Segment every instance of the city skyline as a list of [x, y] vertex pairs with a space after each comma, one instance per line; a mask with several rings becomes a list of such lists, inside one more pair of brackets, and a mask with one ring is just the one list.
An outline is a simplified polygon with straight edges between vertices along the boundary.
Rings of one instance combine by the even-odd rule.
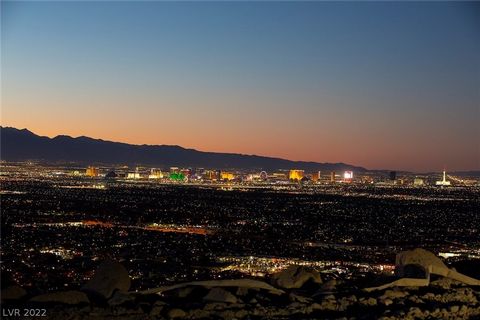
[[325, 162], [342, 162], [373, 169], [392, 169], [413, 171], [470, 170], [480, 170], [479, 127], [480, 39], [478, 35], [480, 7], [478, 3], [200, 3], [123, 3], [2, 2], [2, 125], [29, 129], [37, 134], [52, 137], [59, 135], [82, 136], [135, 144], [175, 145], [204, 151], [254, 154], [295, 160]]

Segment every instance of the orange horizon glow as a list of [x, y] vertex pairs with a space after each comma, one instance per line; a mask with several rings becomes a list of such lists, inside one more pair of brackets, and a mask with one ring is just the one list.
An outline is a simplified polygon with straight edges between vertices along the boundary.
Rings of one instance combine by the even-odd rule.
[[[127, 131], [120, 134], [114, 130], [109, 133], [106, 127], [91, 131], [73, 130], [70, 126], [70, 130], [58, 131], [49, 126], [43, 127], [10, 124], [2, 122], [3, 127], [14, 127], [18, 129], [27, 129], [40, 136], [46, 136], [50, 138], [60, 135], [67, 135], [75, 138], [82, 136], [109, 141], [139, 145], [177, 145], [184, 148], [207, 152], [233, 153], [264, 156], [286, 159], [294, 161], [310, 161], [324, 163], [336, 163], [340, 162], [372, 169], [382, 169], [403, 170], [415, 172], [428, 171], [432, 170], [431, 166], [409, 168], [404, 166], [401, 161], [406, 158], [399, 158], [399, 153], [392, 153], [390, 160], [390, 165], [384, 164], [385, 155], [376, 154], [379, 158], [375, 161], [362, 152], [363, 145], [347, 144], [347, 148], [326, 143], [327, 147], [318, 147], [319, 152], [314, 148], [308, 148], [301, 150], [302, 146], [312, 146], [312, 142], [305, 140], [296, 142], [297, 152], [292, 154], [278, 136], [276, 141], [263, 141], [259, 138], [254, 144], [244, 137], [232, 137], [237, 139], [238, 146], [228, 142], [228, 137], [215, 135], [205, 138], [205, 132], [201, 135], [192, 132], [190, 137], [184, 133], [176, 137], [176, 132], [162, 132], [156, 136], [163, 138], [154, 138], [151, 131], [131, 133]], [[472, 170], [467, 160], [464, 167], [449, 166], [450, 171]], [[437, 171], [441, 171], [446, 162], [439, 158]], [[428, 156], [428, 149], [422, 154]], [[293, 141], [291, 137], [285, 141]]]

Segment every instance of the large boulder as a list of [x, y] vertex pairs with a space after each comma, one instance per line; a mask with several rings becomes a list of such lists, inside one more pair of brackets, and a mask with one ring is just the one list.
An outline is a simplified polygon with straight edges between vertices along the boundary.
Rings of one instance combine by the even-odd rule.
[[[430, 284], [430, 275], [437, 275], [451, 279], [469, 285], [480, 286], [480, 280], [468, 276], [460, 273], [453, 269], [449, 269], [442, 260], [429, 251], [419, 248], [413, 250], [400, 252], [396, 257], [396, 263], [395, 272], [400, 278], [392, 282], [380, 286], [363, 289], [368, 292], [376, 290], [383, 290], [387, 288], [398, 286], [408, 286], [412, 287], [427, 286]], [[444, 283], [443, 285], [448, 285]]]
[[65, 291], [63, 292], [56, 292], [48, 293], [33, 297], [30, 301], [33, 302], [43, 303], [60, 304], [74, 305], [85, 304], [89, 304], [90, 302], [86, 294], [82, 292], [78, 291]]
[[99, 266], [94, 275], [82, 288], [82, 290], [95, 293], [106, 299], [110, 298], [115, 291], [126, 292], [130, 289], [131, 281], [127, 271], [122, 264], [112, 261], [105, 261]]
[[431, 252], [420, 248], [417, 248], [413, 250], [400, 252], [396, 257], [396, 267], [395, 271], [399, 277], [416, 277], [409, 273], [413, 273], [414, 266], [422, 268], [425, 272], [426, 275], [433, 273], [438, 275], [447, 276], [449, 272], [449, 268], [445, 265], [441, 259]]
[[272, 281], [274, 285], [284, 288], [288, 289], [297, 288], [301, 288], [305, 284], [310, 281], [316, 284], [323, 284], [319, 273], [313, 269], [302, 266], [292, 265], [287, 268], [277, 273], [272, 276]]

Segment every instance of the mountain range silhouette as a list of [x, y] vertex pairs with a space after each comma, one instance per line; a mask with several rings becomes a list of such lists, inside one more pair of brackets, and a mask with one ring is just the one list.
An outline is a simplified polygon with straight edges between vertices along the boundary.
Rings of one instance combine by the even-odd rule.
[[139, 165], [163, 167], [177, 166], [182, 167], [196, 167], [224, 169], [229, 168], [268, 170], [291, 169], [301, 169], [311, 171], [336, 171], [351, 170], [359, 172], [367, 171], [365, 168], [343, 163], [324, 163], [301, 161], [294, 161], [271, 157], [230, 153], [205, 152], [174, 145], [138, 145], [108, 141], [82, 136], [76, 138], [65, 135], [59, 135], [53, 138], [37, 135], [27, 129], [19, 129], [11, 127], [0, 127], [1, 145], [0, 159], [8, 161], [41, 161], [49, 163], [73, 163], [93, 165]]

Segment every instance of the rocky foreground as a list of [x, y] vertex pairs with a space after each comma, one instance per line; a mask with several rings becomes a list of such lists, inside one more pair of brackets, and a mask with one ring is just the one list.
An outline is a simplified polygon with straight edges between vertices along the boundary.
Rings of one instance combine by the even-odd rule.
[[55, 292], [34, 296], [29, 295], [25, 290], [17, 286], [11, 286], [1, 291], [3, 313], [16, 308], [27, 308], [46, 309], [44, 318], [53, 319], [189, 319], [332, 319], [480, 319], [480, 287], [465, 284], [447, 277], [432, 278], [428, 286], [395, 287], [369, 291], [364, 289], [366, 284], [386, 283], [393, 279], [382, 278], [345, 281], [333, 279], [324, 282], [317, 271], [300, 266], [292, 266], [264, 281], [249, 279], [217, 280], [193, 282], [158, 288], [143, 292], [128, 292], [130, 285], [130, 279], [126, 270], [119, 262], [104, 262], [90, 281], [78, 291]]

